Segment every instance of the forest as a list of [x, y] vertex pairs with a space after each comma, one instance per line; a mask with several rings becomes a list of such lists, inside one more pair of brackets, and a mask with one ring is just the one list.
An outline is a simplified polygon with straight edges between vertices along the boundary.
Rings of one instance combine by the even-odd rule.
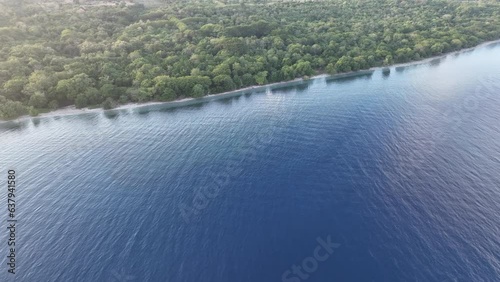
[[371, 0], [349, 1], [340, 0], [296, 1], [165, 1], [157, 6], [119, 2], [108, 5], [82, 4], [78, 1], [43, 4], [26, 0], [2, 3], [0, 8], [0, 119], [10, 119], [29, 114], [35, 116], [40, 113], [72, 105], [78, 108], [93, 107], [112, 108], [121, 104], [154, 101], [169, 101], [190, 97], [195, 98], [250, 86], [290, 80], [322, 73], [334, 74], [417, 60], [478, 45], [483, 42], [500, 39], [500, 3], [496, 1], [467, 2], [446, 0]]

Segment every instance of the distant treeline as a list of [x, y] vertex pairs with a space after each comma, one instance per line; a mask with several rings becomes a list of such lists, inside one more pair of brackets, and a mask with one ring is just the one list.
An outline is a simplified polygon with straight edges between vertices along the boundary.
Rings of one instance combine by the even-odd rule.
[[369, 0], [361, 1], [332, 0], [303, 2], [287, 1], [163, 1], [170, 4], [150, 9], [142, 5], [84, 6], [68, 3], [49, 8], [41, 4], [25, 1], [0, 4], [0, 119], [7, 119], [26, 114], [36, 115], [40, 112], [70, 105], [78, 107], [101, 106], [107, 108], [129, 102], [166, 101], [228, 91], [252, 85], [283, 81], [324, 72], [333, 74], [416, 60], [476, 45], [484, 41], [500, 39], [500, 4], [434, 0], [430, 1]]

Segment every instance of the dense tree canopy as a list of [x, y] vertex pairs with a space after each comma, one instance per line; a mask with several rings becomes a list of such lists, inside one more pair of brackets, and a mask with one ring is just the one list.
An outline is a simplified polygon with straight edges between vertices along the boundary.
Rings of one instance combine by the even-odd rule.
[[500, 5], [498, 1], [468, 2], [441, 0], [380, 0], [348, 1], [340, 0], [306, 1], [165, 1], [168, 5], [149, 7], [138, 5], [103, 5], [54, 3], [36, 4], [26, 0], [2, 5], [0, 12], [0, 118], [5, 119], [69, 105], [83, 107], [99, 105], [108, 108], [121, 103], [152, 101], [168, 101], [186, 97], [201, 97], [207, 94], [228, 91], [247, 86], [287, 80], [324, 72], [333, 73], [354, 71], [371, 67], [411, 61], [473, 46], [485, 41], [500, 39]]

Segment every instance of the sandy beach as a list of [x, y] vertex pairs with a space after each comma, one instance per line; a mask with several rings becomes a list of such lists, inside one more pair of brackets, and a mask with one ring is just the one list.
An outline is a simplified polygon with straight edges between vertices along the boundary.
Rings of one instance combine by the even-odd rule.
[[[74, 106], [71, 106], [44, 113], [34, 117], [28, 115], [20, 117], [16, 119], [7, 121], [0, 121], [0, 123], [13, 122], [19, 122], [35, 118], [45, 118], [101, 112], [127, 110], [145, 108], [151, 106], [170, 106], [172, 107], [183, 106], [220, 99], [237, 96], [256, 91], [261, 91], [269, 88], [273, 88], [286, 85], [292, 83], [306, 81], [302, 78], [298, 78], [293, 80], [273, 83], [264, 85], [256, 85], [221, 93], [207, 95], [201, 98], [188, 98], [166, 102], [160, 102], [156, 101], [143, 103], [132, 103], [121, 105], [110, 110], [105, 110], [101, 108], [86, 108], [78, 109]], [[441, 59], [450, 56], [471, 51], [491, 44], [500, 43], [500, 39], [482, 43], [474, 47], [469, 48], [415, 61], [387, 66], [379, 67], [375, 67], [368, 69], [331, 75], [325, 74], [320, 74], [309, 78], [309, 80], [328, 77], [333, 79], [337, 78], [353, 76], [365, 74], [378, 70], [387, 69], [424, 64], [437, 59]]]

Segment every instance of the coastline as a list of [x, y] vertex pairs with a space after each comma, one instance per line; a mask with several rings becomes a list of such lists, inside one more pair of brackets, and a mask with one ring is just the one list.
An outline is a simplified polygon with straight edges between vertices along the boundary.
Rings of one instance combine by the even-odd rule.
[[500, 39], [484, 42], [476, 46], [455, 51], [427, 58], [421, 60], [378, 67], [374, 67], [367, 69], [336, 74], [332, 75], [324, 73], [316, 75], [306, 79], [302, 78], [298, 78], [291, 80], [262, 85], [256, 85], [220, 93], [207, 95], [200, 98], [188, 98], [166, 102], [153, 101], [142, 103], [128, 103], [109, 110], [105, 110], [101, 108], [86, 108], [78, 109], [74, 106], [69, 106], [35, 116], [26, 115], [10, 120], [0, 120], [0, 124], [15, 122], [22, 122], [27, 120], [77, 115], [89, 113], [110, 113], [122, 110], [139, 110], [144, 108], [148, 108], [152, 106], [158, 106], [162, 108], [179, 107], [232, 97], [239, 96], [257, 91], [261, 91], [270, 88], [275, 88], [288, 85], [292, 83], [296, 83], [301, 84], [305, 81], [321, 78], [328, 78], [332, 79], [358, 76], [372, 73], [378, 70], [382, 70], [410, 66], [424, 64], [439, 59], [445, 58], [451, 55], [455, 55], [472, 51], [492, 44], [496, 44], [500, 43]]

